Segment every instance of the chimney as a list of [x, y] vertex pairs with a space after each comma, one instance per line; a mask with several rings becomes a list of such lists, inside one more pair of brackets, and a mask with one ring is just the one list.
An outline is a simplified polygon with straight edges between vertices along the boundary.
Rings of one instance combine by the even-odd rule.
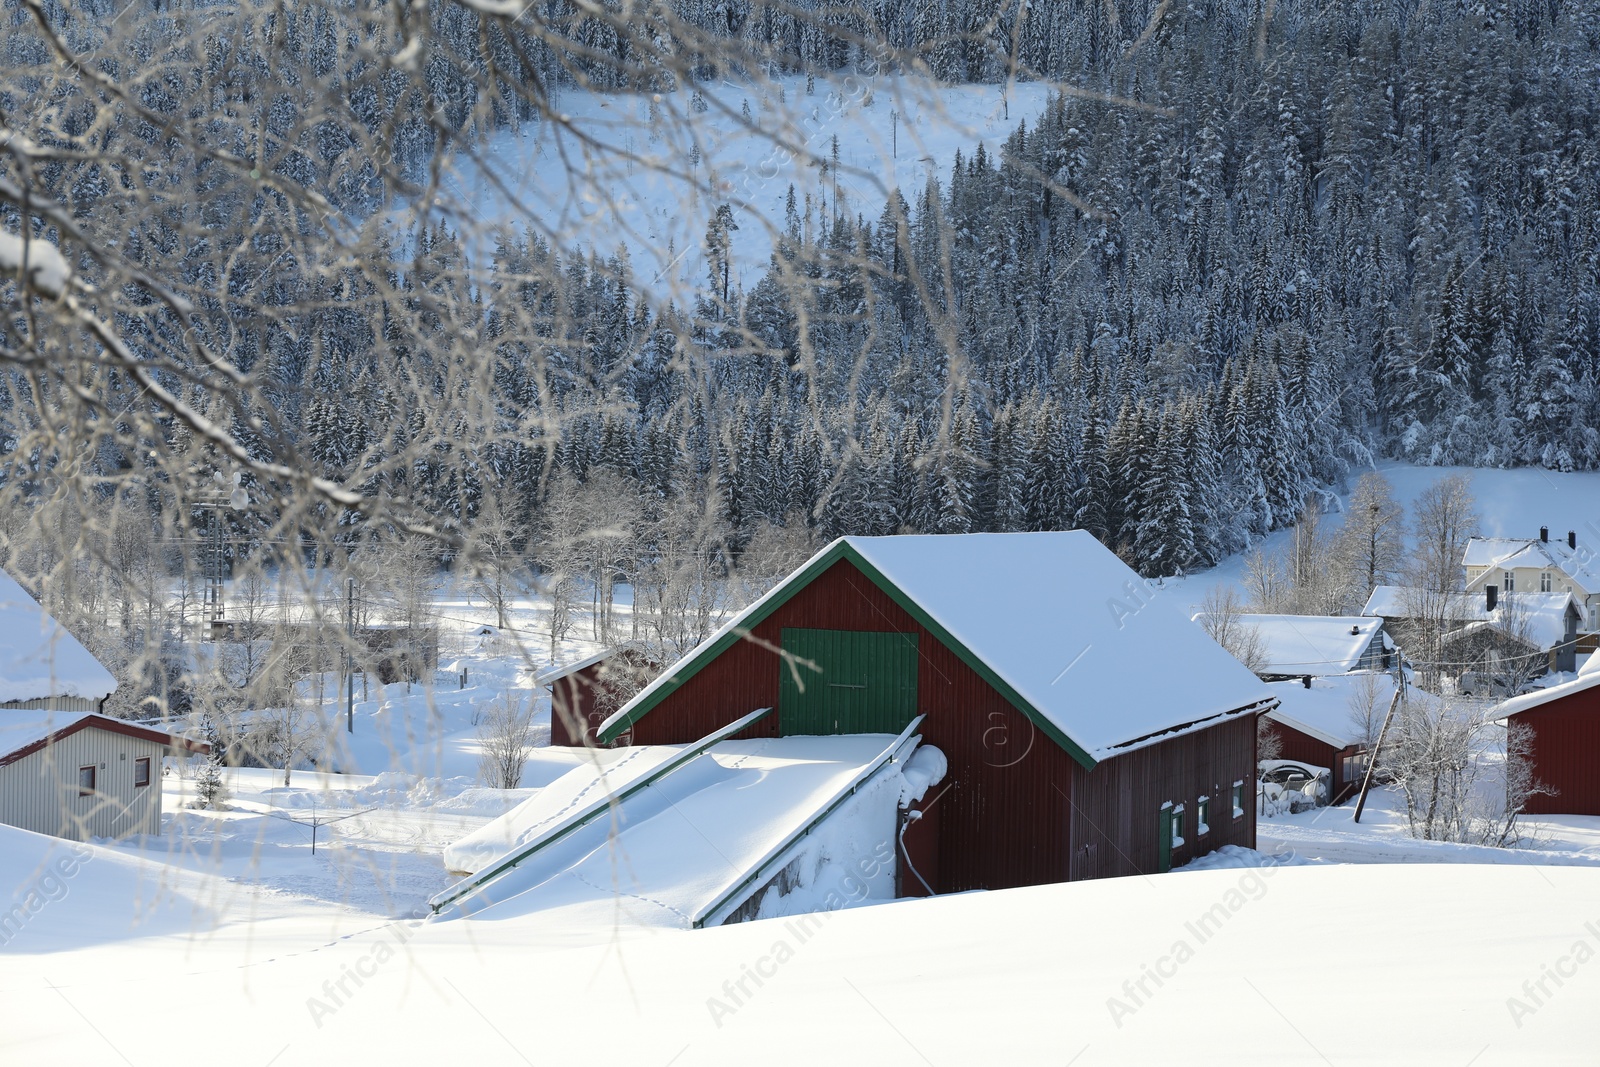
[[1496, 585], [1491, 584], [1485, 586], [1486, 602], [1486, 610], [1492, 612], [1496, 609], [1497, 605], [1499, 591]]
[[1569, 549], [1574, 550], [1576, 549], [1576, 535], [1575, 531], [1568, 531], [1567, 538]]
[[1305, 675], [1302, 680], [1305, 689], [1312, 689], [1312, 675]]
[[1540, 531], [1540, 541], [1543, 543], [1548, 543], [1549, 539], [1549, 532], [1547, 526], [1541, 526]]

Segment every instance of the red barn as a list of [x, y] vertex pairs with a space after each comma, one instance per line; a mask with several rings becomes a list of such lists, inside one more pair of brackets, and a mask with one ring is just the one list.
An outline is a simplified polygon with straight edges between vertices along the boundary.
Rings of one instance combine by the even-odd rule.
[[[689, 743], [757, 708], [776, 707], [748, 736], [898, 732], [923, 713], [922, 742], [942, 749], [950, 764], [943, 786], [925, 802], [938, 810], [910, 827], [906, 840], [921, 873], [942, 893], [1166, 870], [1226, 844], [1254, 847], [1255, 719], [1273, 705], [1271, 690], [1190, 621], [1178, 599], [1145, 582], [1086, 532], [847, 538], [837, 540], [642, 690], [601, 727], [606, 742], [630, 732], [634, 744]], [[936, 857], [936, 870], [922, 870], [923, 857]]]
[[1496, 712], [1509, 723], [1518, 723], [1532, 730], [1531, 756], [1535, 777], [1557, 791], [1552, 795], [1530, 796], [1523, 811], [1529, 814], [1559, 814], [1600, 815], [1600, 658], [1592, 658], [1575, 680], [1524, 694], [1503, 702]]

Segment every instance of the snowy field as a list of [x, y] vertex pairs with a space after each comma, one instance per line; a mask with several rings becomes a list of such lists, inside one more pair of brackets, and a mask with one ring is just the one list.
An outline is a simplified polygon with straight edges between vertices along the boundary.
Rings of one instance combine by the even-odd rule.
[[[164, 835], [76, 846], [0, 826], [0, 866], [12, 898], [0, 930], [0, 994], [8, 1006], [0, 1062], [152, 1062], [216, 1047], [249, 1064], [321, 1063], [336, 1057], [422, 1062], [470, 1057], [488, 1063], [812, 1063], [841, 1054], [887, 1063], [1129, 1063], [1170, 1059], [1179, 1033], [1185, 1062], [1590, 1062], [1591, 1011], [1600, 987], [1600, 818], [1552, 817], [1528, 821], [1529, 847], [1508, 851], [1410, 840], [1394, 794], [1376, 790], [1359, 825], [1351, 805], [1260, 819], [1259, 852], [1231, 849], [1193, 863], [1180, 878], [1137, 878], [855, 907], [692, 933], [578, 910], [553, 917], [518, 907], [479, 919], [420, 920], [427, 899], [453, 883], [443, 853], [573, 771], [581, 755], [547, 748], [534, 752], [519, 790], [486, 789], [479, 780], [476, 720], [489, 701], [530, 688], [531, 673], [550, 662], [546, 605], [531, 597], [512, 605], [512, 633], [479, 634], [493, 613], [482, 601], [454, 591], [435, 602], [446, 655], [432, 684], [371, 686], [347, 735], [329, 692], [337, 773], [233, 769], [227, 811], [192, 811], [192, 780], [166, 775]], [[1600, 476], [1471, 471], [1485, 533], [1535, 533], [1540, 523], [1600, 543]], [[1403, 504], [1449, 470], [1385, 467]], [[568, 663], [598, 648], [582, 617], [554, 658]], [[1239, 560], [1177, 586], [1185, 591], [1239, 578]], [[170, 1017], [147, 1025], [146, 991], [160, 989]], [[1215, 1026], [1230, 1011], [1244, 1025]]]
[[[204, 875], [155, 875], [113, 850], [87, 849], [0, 828], [0, 862], [49, 895], [6, 946], [0, 988], [7, 1007], [0, 1057], [9, 1062], [149, 1064], [220, 1048], [231, 1062], [270, 1065], [339, 1061], [630, 1064], [808, 1064], [839, 1059], [885, 1064], [1417, 1062], [1507, 1064], [1592, 1062], [1592, 1008], [1600, 989], [1600, 872], [1572, 867], [1276, 865], [965, 895], [690, 932], [666, 932], [552, 952], [518, 923], [393, 922], [264, 890], [223, 892]], [[158, 989], [169, 1009], [152, 1021], [148, 996]]]
[[[718, 203], [735, 207], [734, 284], [749, 289], [766, 268], [773, 245], [772, 219], [781, 226], [791, 183], [803, 215], [808, 195], [813, 203], [813, 222], [838, 201], [849, 212], [875, 222], [893, 188], [914, 203], [931, 172], [945, 185], [957, 151], [970, 158], [980, 141], [992, 155], [1020, 122], [1041, 115], [1050, 91], [1046, 83], [946, 86], [900, 75], [819, 81], [808, 95], [805, 77], [783, 77], [758, 86], [723, 84], [704, 97], [707, 111], [697, 112], [687, 93], [664, 93], [654, 107], [645, 99], [566, 90], [559, 102], [585, 140], [550, 124], [532, 124], [498, 135], [481, 160], [459, 162], [455, 188], [476, 210], [475, 226], [513, 219], [533, 219], [562, 246], [578, 243], [604, 257], [626, 246], [637, 284], [661, 293], [702, 283], [706, 267], [702, 248], [708, 225]], [[697, 145], [700, 162], [685, 174], [669, 171], [691, 157]], [[832, 168], [836, 137], [839, 166]]]

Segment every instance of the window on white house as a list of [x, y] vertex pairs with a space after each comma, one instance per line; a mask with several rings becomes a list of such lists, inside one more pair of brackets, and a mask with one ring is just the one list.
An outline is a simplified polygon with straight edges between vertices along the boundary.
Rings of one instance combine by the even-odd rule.
[[1242, 817], [1244, 813], [1243, 801], [1244, 799], [1244, 785], [1243, 781], [1236, 781], [1232, 787], [1232, 816], [1236, 819]]
[[79, 795], [84, 796], [90, 795], [94, 792], [96, 784], [96, 769], [94, 765], [80, 767], [78, 773]]
[[1502, 586], [1502, 591], [1506, 593], [1510, 593], [1515, 591], [1515, 577], [1513, 571], [1508, 570], [1503, 571]]
[[1552, 576], [1549, 571], [1541, 572], [1540, 583], [1541, 592], [1547, 593], [1552, 591]]
[[146, 757], [135, 759], [134, 780], [135, 787], [146, 787], [150, 784], [151, 766], [151, 759]]

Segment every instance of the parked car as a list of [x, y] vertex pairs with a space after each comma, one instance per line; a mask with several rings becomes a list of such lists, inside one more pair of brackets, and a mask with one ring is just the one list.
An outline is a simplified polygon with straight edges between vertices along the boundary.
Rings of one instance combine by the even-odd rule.
[[1289, 760], [1268, 760], [1261, 762], [1259, 777], [1263, 791], [1272, 799], [1285, 794], [1290, 794], [1291, 813], [1328, 803], [1332, 772], [1328, 769]]

